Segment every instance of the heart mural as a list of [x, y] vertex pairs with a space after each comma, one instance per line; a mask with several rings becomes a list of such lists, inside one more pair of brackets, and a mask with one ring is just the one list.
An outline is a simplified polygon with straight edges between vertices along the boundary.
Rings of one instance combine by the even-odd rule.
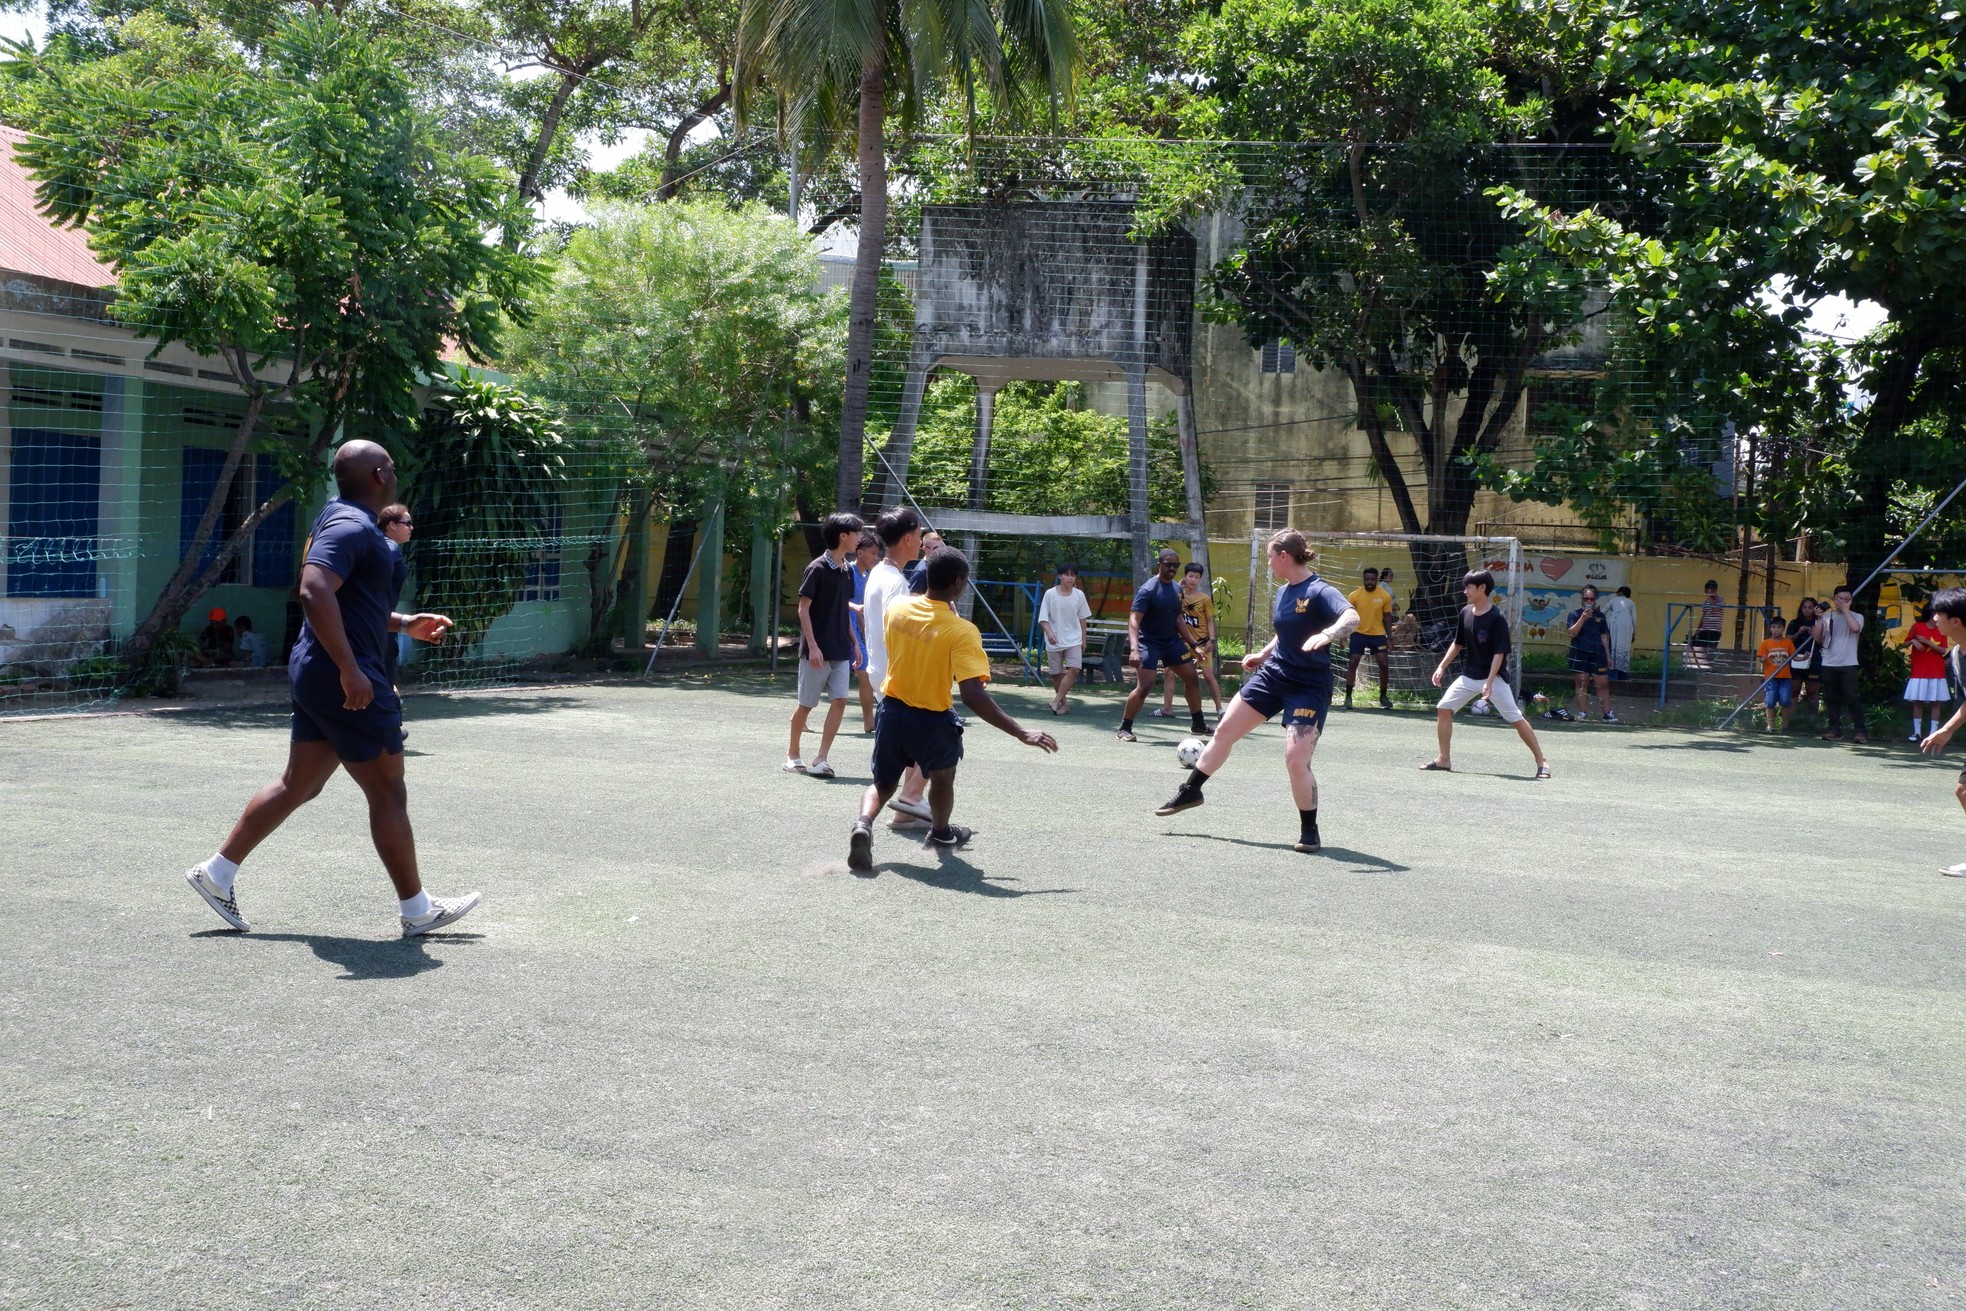
[[1552, 581], [1559, 580], [1571, 570], [1574, 562], [1571, 558], [1563, 557], [1545, 557], [1540, 560], [1540, 570]]

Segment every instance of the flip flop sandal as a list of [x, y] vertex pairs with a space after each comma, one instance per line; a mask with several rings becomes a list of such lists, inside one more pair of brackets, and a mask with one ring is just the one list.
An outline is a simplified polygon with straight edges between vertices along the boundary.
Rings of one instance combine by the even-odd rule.
[[1553, 777], [1547, 764], [1539, 765], [1534, 778], [1539, 781], [1548, 781]]
[[1453, 772], [1451, 766], [1443, 765], [1436, 761], [1429, 761], [1418, 768], [1424, 772]]

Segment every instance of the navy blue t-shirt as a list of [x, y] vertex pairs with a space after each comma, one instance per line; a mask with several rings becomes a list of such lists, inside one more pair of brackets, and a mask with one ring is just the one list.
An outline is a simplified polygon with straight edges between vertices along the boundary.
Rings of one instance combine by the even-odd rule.
[[[305, 563], [327, 569], [343, 581], [335, 597], [356, 666], [371, 680], [378, 701], [392, 696], [396, 645], [387, 627], [408, 572], [402, 553], [380, 532], [372, 512], [354, 503], [331, 499], [315, 522]], [[340, 671], [314, 634], [310, 623], [304, 623], [290, 657], [290, 675], [297, 694], [314, 693], [340, 701]]]
[[[1605, 656], [1609, 649], [1609, 631], [1608, 622], [1602, 611], [1593, 609], [1572, 638], [1570, 645], [1571, 653], [1581, 656]], [[1565, 621], [1566, 630], [1577, 623], [1580, 617], [1585, 617], [1584, 608], [1580, 607], [1569, 613]]]
[[1492, 605], [1485, 613], [1477, 615], [1472, 606], [1464, 606], [1460, 612], [1456, 639], [1462, 653], [1462, 675], [1476, 681], [1485, 681], [1489, 678], [1495, 655], [1507, 655], [1513, 647], [1508, 623], [1498, 607]]
[[1262, 668], [1300, 679], [1329, 679], [1331, 675], [1331, 653], [1329, 648], [1308, 654], [1302, 648], [1305, 641], [1334, 624], [1351, 606], [1347, 596], [1313, 572], [1303, 582], [1286, 585], [1278, 590], [1273, 607], [1273, 629], [1277, 638], [1276, 647]]
[[1141, 616], [1139, 630], [1142, 638], [1155, 643], [1185, 643], [1181, 626], [1182, 592], [1177, 582], [1161, 582], [1157, 574], [1137, 590], [1130, 609]]

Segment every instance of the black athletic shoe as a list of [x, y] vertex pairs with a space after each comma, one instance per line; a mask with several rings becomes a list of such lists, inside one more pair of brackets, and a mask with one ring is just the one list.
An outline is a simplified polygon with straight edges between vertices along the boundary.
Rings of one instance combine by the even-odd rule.
[[1157, 816], [1168, 816], [1203, 805], [1205, 800], [1201, 790], [1190, 787], [1185, 781], [1179, 788], [1173, 798], [1154, 811]]
[[851, 835], [848, 862], [849, 868], [858, 872], [871, 872], [874, 868], [872, 856], [872, 834], [870, 829], [857, 824]]
[[1300, 853], [1315, 854], [1321, 851], [1321, 842], [1316, 827], [1312, 826], [1308, 832], [1301, 835], [1299, 840], [1294, 844], [1293, 849]]
[[965, 826], [953, 825], [943, 833], [931, 831], [924, 845], [940, 850], [954, 850], [965, 846], [973, 835], [973, 830]]
[[1353, 709], [1353, 689], [1347, 688], [1344, 694], [1344, 708], [1349, 709]]

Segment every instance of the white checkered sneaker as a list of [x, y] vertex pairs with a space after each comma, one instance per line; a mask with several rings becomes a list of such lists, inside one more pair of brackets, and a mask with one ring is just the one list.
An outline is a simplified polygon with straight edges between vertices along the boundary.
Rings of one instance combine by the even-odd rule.
[[414, 918], [407, 916], [401, 917], [403, 937], [422, 935], [455, 923], [476, 908], [480, 901], [481, 893], [474, 891], [455, 898], [430, 897], [431, 911], [423, 916]]
[[187, 870], [185, 876], [188, 883], [229, 926], [243, 932], [251, 932], [251, 927], [238, 908], [234, 894], [222, 891], [211, 878], [204, 865], [200, 864]]

